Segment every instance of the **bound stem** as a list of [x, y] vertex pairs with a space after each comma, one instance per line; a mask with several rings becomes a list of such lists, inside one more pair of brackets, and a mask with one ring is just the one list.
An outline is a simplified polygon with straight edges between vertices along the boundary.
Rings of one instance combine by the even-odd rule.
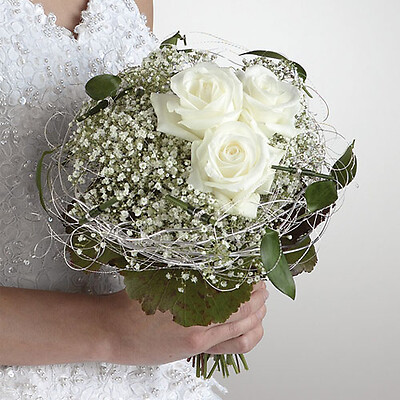
[[[187, 361], [192, 362], [192, 366], [195, 368], [197, 377], [203, 377], [203, 379], [210, 379], [213, 375], [216, 370], [222, 373], [223, 378], [229, 377], [230, 373], [229, 369], [232, 368], [237, 375], [241, 372], [240, 365], [240, 359], [246, 371], [249, 368], [243, 354], [234, 354], [216, 355], [212, 356], [204, 353], [188, 358]], [[208, 364], [209, 360], [213, 360], [212, 368], [208, 371]]]

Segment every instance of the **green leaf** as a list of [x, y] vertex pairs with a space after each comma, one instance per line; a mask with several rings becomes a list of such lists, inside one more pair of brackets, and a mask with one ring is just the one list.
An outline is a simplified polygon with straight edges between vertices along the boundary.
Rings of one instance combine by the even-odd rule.
[[77, 118], [77, 121], [80, 122], [87, 118], [88, 117], [96, 114], [107, 107], [109, 104], [108, 100], [102, 100], [93, 107], [89, 109], [86, 113], [82, 115]]
[[[299, 63], [289, 60], [288, 58], [281, 54], [273, 51], [257, 50], [252, 50], [254, 51], [251, 51], [240, 54], [240, 56], [249, 55], [254, 55], [262, 57], [277, 59], [284, 60], [292, 62], [296, 69], [299, 76], [305, 81], [307, 77], [307, 74], [305, 70]], [[312, 96], [308, 93], [311, 98]]]
[[262, 57], [271, 58], [275, 59], [288, 60], [286, 57], [279, 53], [273, 51], [257, 50], [254, 50], [240, 54], [240, 56], [249, 55], [254, 55]]
[[312, 184], [307, 187], [305, 192], [305, 196], [307, 203], [308, 210], [311, 212], [321, 210], [331, 205], [336, 201], [338, 197], [337, 193], [336, 184], [332, 181], [325, 180], [323, 181], [319, 181]]
[[336, 163], [332, 166], [331, 174], [334, 178], [338, 184], [339, 188], [343, 188], [347, 185], [353, 180], [356, 175], [357, 169], [357, 158], [353, 152], [355, 141], [353, 141], [351, 145], [347, 148], [345, 152]]
[[102, 100], [110, 96], [114, 96], [118, 90], [122, 82], [120, 77], [114, 75], [108, 74], [100, 75], [94, 77], [87, 82], [85, 88], [86, 92], [92, 99], [97, 100]]
[[278, 233], [268, 228], [262, 240], [260, 251], [263, 264], [267, 272], [268, 277], [273, 285], [279, 290], [293, 299], [295, 298], [295, 284], [286, 259], [282, 254], [281, 245]]
[[[300, 219], [298, 224], [291, 230], [287, 232], [285, 237], [281, 238], [282, 247], [285, 252], [287, 245], [289, 248], [294, 245], [300, 240], [309, 235], [315, 228], [326, 220], [330, 212], [329, 208], [324, 209], [317, 213], [309, 214], [306, 208], [302, 207], [299, 209], [293, 209], [292, 205], [288, 205], [285, 212], [281, 216], [282, 219], [291, 220], [296, 219], [298, 215], [303, 215], [304, 217]], [[288, 242], [286, 236], [290, 236], [291, 240]]]
[[180, 31], [179, 31], [169, 38], [165, 40], [160, 44], [160, 48], [162, 48], [169, 45], [173, 45], [176, 46], [179, 40], [182, 40], [184, 42], [185, 46], [187, 45], [186, 40], [186, 36], [184, 35], [183, 37], [180, 33]]
[[303, 272], [311, 272], [314, 268], [318, 261], [314, 245], [310, 246], [311, 240], [309, 236], [289, 248], [285, 254], [285, 258], [290, 266], [297, 264], [296, 266], [290, 269], [293, 276], [295, 276]]
[[[307, 78], [307, 73], [303, 67], [298, 63], [297, 62], [293, 62], [293, 63], [297, 70], [298, 74], [303, 80], [304, 82]], [[312, 97], [311, 94], [308, 93], [309, 96]]]
[[[141, 303], [143, 311], [148, 315], [152, 315], [158, 310], [162, 312], [170, 311], [175, 322], [186, 327], [198, 325], [206, 326], [212, 323], [224, 323], [230, 315], [238, 310], [241, 304], [249, 300], [252, 290], [252, 285], [244, 283], [237, 289], [229, 291], [219, 291], [213, 288], [207, 283], [199, 272], [194, 270], [174, 269], [158, 269], [160, 270], [125, 271], [121, 273], [124, 277], [127, 292], [130, 298], [137, 300]], [[182, 279], [182, 273], [189, 273], [191, 278], [197, 278], [197, 282]], [[183, 292], [179, 292], [178, 288], [183, 288]], [[170, 280], [165, 276], [170, 273]]]
[[42, 182], [42, 173], [44, 158], [48, 155], [53, 153], [56, 149], [56, 148], [51, 150], [45, 151], [43, 152], [41, 157], [38, 162], [38, 164], [36, 170], [36, 185], [39, 192], [39, 197], [40, 203], [44, 210], [47, 212], [47, 208], [45, 204], [43, 193]]

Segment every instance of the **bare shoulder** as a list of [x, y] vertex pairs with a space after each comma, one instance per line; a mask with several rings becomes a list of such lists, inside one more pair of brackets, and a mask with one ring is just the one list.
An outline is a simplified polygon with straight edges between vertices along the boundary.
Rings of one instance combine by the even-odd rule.
[[141, 13], [145, 15], [147, 18], [147, 24], [152, 30], [153, 28], [153, 0], [135, 0], [136, 3]]

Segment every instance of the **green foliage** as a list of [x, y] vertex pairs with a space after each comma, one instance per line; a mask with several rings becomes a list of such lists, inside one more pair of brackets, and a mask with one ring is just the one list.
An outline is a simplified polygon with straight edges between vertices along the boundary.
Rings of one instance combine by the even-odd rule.
[[296, 69], [299, 76], [305, 81], [307, 77], [307, 74], [305, 70], [301, 65], [296, 62], [290, 60], [286, 57], [279, 53], [272, 51], [258, 50], [255, 50], [240, 54], [241, 56], [248, 55], [254, 55], [262, 57], [277, 59], [288, 61], [292, 62]]
[[308, 186], [305, 192], [305, 196], [307, 203], [308, 210], [311, 212], [321, 210], [333, 204], [337, 200], [338, 196], [336, 186], [333, 181], [324, 180], [322, 181], [315, 182]]
[[273, 285], [279, 290], [294, 300], [295, 297], [295, 284], [286, 259], [282, 253], [278, 232], [268, 229], [262, 240], [260, 249], [262, 262], [267, 272], [268, 277]]
[[86, 113], [82, 115], [77, 118], [77, 121], [80, 122], [87, 118], [88, 117], [96, 114], [107, 107], [108, 107], [109, 103], [108, 100], [101, 100], [101, 101], [97, 103], [94, 107], [90, 108]]
[[355, 141], [353, 141], [351, 145], [347, 148], [345, 152], [336, 163], [332, 166], [331, 174], [337, 183], [339, 188], [343, 188], [349, 184], [353, 180], [356, 175], [357, 169], [357, 158], [353, 152]]
[[305, 237], [305, 238], [294, 245], [289, 247], [286, 253], [285, 252], [285, 257], [289, 265], [293, 265], [299, 263], [294, 267], [291, 270], [292, 275], [295, 276], [303, 272], [311, 272], [314, 268], [317, 263], [318, 259], [316, 253], [314, 245], [310, 246], [311, 240], [309, 236]]
[[110, 96], [114, 96], [117, 92], [120, 86], [122, 81], [120, 77], [114, 75], [108, 74], [99, 75], [94, 77], [87, 82], [85, 86], [86, 93], [94, 100], [103, 100]]
[[[212, 323], [224, 323], [230, 315], [237, 311], [241, 304], [249, 300], [252, 290], [252, 284], [243, 283], [238, 289], [230, 291], [218, 291], [209, 285], [198, 271], [177, 269], [160, 269], [162, 270], [134, 271], [125, 271], [121, 273], [124, 277], [127, 292], [131, 299], [137, 300], [141, 303], [143, 311], [148, 315], [152, 315], [158, 310], [162, 312], [170, 311], [175, 322], [186, 327], [197, 325], [206, 326]], [[182, 279], [182, 274], [189, 274], [191, 279], [186, 280]], [[170, 280], [165, 274], [170, 273]], [[193, 277], [198, 282], [192, 282]]]
[[176, 46], [179, 40], [182, 40], [186, 46], [186, 38], [185, 34], [183, 37], [180, 33], [180, 31], [178, 31], [178, 32], [169, 38], [168, 38], [161, 43], [160, 48], [162, 48], [169, 45], [174, 45]]

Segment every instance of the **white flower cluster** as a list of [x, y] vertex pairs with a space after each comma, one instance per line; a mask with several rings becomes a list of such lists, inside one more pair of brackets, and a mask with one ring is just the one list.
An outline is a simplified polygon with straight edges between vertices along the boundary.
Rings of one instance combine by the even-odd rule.
[[[324, 166], [324, 145], [320, 139], [318, 127], [307, 109], [300, 81], [289, 64], [279, 60], [270, 65], [258, 57], [252, 64], [244, 62], [243, 71], [217, 67], [214, 56], [206, 52], [180, 51], [173, 46], [166, 46], [151, 53], [142, 64], [121, 73], [122, 90], [128, 89], [128, 94], [110, 102], [109, 106], [77, 123], [71, 138], [63, 150], [66, 157], [64, 164], [71, 169], [68, 178], [77, 194], [69, 210], [69, 219], [86, 220], [99, 241], [107, 240], [110, 226], [118, 227], [121, 240], [116, 240], [117, 244], [125, 243], [124, 256], [127, 262], [126, 268], [136, 269], [161, 266], [195, 268], [212, 284], [221, 288], [230, 287], [227, 282], [258, 281], [264, 273], [259, 260], [259, 244], [266, 227], [280, 226], [280, 206], [293, 203], [295, 194], [304, 189], [305, 182], [297, 176], [271, 169], [272, 165], [277, 164], [298, 168], [305, 167], [321, 171]], [[116, 200], [93, 219], [88, 218], [88, 212], [112, 200]], [[183, 280], [195, 278], [184, 275]], [[85, 110], [96, 104], [92, 101]]]

